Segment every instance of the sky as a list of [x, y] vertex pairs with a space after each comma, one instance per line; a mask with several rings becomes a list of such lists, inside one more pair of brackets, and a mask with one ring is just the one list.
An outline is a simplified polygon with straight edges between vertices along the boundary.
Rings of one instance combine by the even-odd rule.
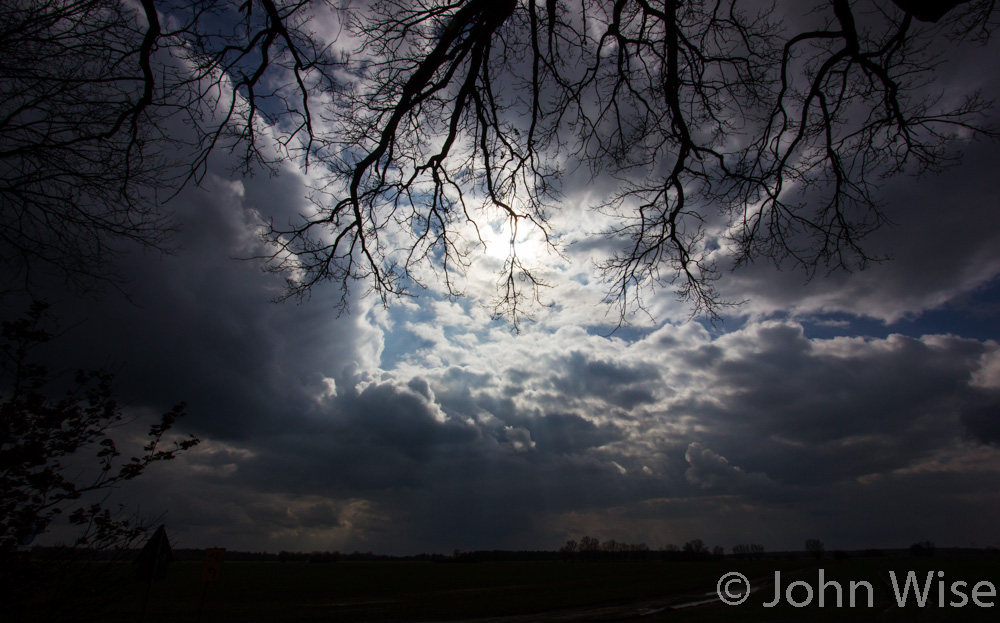
[[[962, 164], [938, 174], [885, 180], [879, 191], [892, 224], [871, 236], [870, 248], [893, 258], [860, 271], [807, 278], [802, 272], [759, 263], [725, 275], [718, 285], [724, 297], [747, 301], [713, 324], [664, 291], [648, 299], [651, 313], [614, 332], [615, 311], [604, 306], [587, 239], [596, 215], [586, 209], [601, 181], [572, 180], [553, 225], [577, 242], [560, 259], [528, 239], [524, 253], [552, 283], [519, 332], [488, 312], [500, 256], [481, 250], [462, 285], [467, 296], [451, 300], [436, 286], [386, 306], [354, 287], [348, 314], [333, 310], [341, 293], [335, 285], [320, 286], [307, 301], [275, 303], [285, 282], [248, 258], [259, 251], [260, 215], [288, 219], [307, 209], [306, 190], [316, 174], [284, 166], [279, 175], [234, 176], [225, 153], [216, 154], [202, 186], [187, 188], [168, 205], [179, 228], [176, 254], [131, 252], [120, 260], [126, 290], [84, 297], [52, 287], [46, 296], [65, 330], [47, 356], [70, 367], [114, 367], [117, 393], [138, 422], [183, 400], [189, 413], [174, 429], [200, 437], [203, 443], [119, 490], [116, 497], [148, 515], [162, 515], [175, 547], [225, 547], [236, 550], [363, 551], [392, 554], [484, 549], [553, 549], [586, 535], [658, 548], [699, 538], [710, 546], [760, 542], [769, 551], [801, 549], [806, 538], [820, 538], [829, 549], [893, 548], [928, 539], [941, 546], [1000, 546], [1000, 277], [1000, 144], [981, 141], [965, 144]], [[947, 90], [977, 87], [1000, 96], [999, 43], [960, 48], [938, 86]]]

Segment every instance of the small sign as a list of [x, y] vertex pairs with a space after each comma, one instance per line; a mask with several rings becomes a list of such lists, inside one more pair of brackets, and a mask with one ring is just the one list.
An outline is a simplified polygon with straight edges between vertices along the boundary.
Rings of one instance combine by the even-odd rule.
[[165, 531], [165, 526], [161, 525], [145, 545], [134, 563], [137, 567], [137, 579], [142, 581], [161, 580], [165, 578], [168, 564], [174, 560], [169, 540]]
[[225, 553], [225, 548], [210, 548], [205, 550], [205, 556], [201, 570], [201, 582], [210, 582], [218, 580], [220, 576]]

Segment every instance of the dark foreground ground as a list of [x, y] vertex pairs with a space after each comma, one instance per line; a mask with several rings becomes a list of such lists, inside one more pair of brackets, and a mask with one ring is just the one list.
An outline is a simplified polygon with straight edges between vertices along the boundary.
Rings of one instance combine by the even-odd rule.
[[[971, 597], [976, 584], [985, 581], [1000, 589], [1000, 558], [859, 558], [840, 561], [793, 560], [599, 563], [531, 562], [435, 563], [427, 562], [339, 562], [330, 564], [225, 562], [218, 582], [206, 584], [199, 581], [201, 563], [173, 563], [165, 580], [154, 583], [149, 595], [146, 623], [287, 621], [300, 622], [478, 621], [496, 623], [596, 621], [996, 621], [1000, 615], [1000, 599], [981, 584], [978, 600], [994, 607], [979, 607]], [[140, 621], [148, 586], [128, 582], [114, 600], [112, 610], [99, 618], [110, 623]], [[728, 606], [713, 599], [719, 577], [736, 570], [750, 578], [755, 590], [742, 605]], [[783, 601], [771, 609], [762, 605], [774, 599], [774, 571], [781, 571], [781, 594], [795, 580], [810, 583], [814, 597], [810, 604], [796, 608]], [[918, 607], [911, 586], [905, 608], [898, 608], [888, 571], [895, 571], [901, 589], [908, 572], [914, 571], [922, 589], [929, 571], [934, 573], [925, 608]], [[825, 607], [819, 608], [817, 587], [820, 568], [827, 582], [838, 581], [843, 588], [842, 605], [837, 608], [835, 588], [825, 589]], [[866, 580], [874, 587], [874, 607], [868, 607], [866, 590], [858, 589], [855, 607], [849, 605], [849, 582]], [[793, 589], [792, 597], [801, 603], [808, 593], [801, 585]], [[68, 620], [86, 621], [88, 613], [76, 612]], [[951, 588], [966, 595], [967, 603], [959, 608], [960, 599]], [[936, 604], [942, 588], [946, 605]]]

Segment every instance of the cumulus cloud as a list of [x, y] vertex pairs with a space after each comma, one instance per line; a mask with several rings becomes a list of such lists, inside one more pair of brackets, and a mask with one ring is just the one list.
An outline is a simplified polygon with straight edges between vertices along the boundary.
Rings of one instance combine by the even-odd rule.
[[[695, 323], [665, 324], [632, 340], [596, 335], [582, 327], [528, 328], [521, 335], [487, 328], [449, 328], [387, 364], [383, 356], [386, 336], [403, 330], [414, 307], [392, 308], [381, 318], [362, 313], [334, 321], [323, 308], [255, 302], [248, 264], [215, 261], [206, 248], [203, 266], [217, 265], [229, 281], [225, 287], [198, 287], [199, 296], [175, 296], [195, 286], [152, 264], [139, 294], [158, 305], [140, 308], [92, 303], [104, 344], [78, 336], [71, 342], [124, 361], [121, 387], [149, 406], [187, 398], [190, 415], [179, 427], [200, 434], [206, 441], [187, 456], [153, 473], [146, 486], [129, 490], [129, 497], [153, 512], [171, 500], [169, 521], [191, 546], [238, 542], [255, 549], [367, 549], [397, 552], [504, 547], [550, 547], [585, 533], [656, 546], [696, 538], [728, 542], [737, 522], [745, 541], [757, 535], [771, 547], [793, 547], [822, 528], [814, 518], [836, 508], [854, 521], [853, 532], [839, 523], [824, 527], [848, 545], [879, 546], [864, 517], [917, 503], [912, 496], [933, 496], [941, 502], [919, 519], [931, 539], [949, 500], [979, 514], [995, 511], [993, 498], [973, 495], [1000, 464], [997, 453], [980, 453], [974, 463], [960, 458], [996, 442], [995, 343], [952, 335], [810, 338], [798, 322], [752, 322], [724, 333]], [[456, 309], [421, 299], [414, 304], [429, 324]], [[814, 527], [801, 535], [772, 528], [796, 522]], [[129, 340], [131, 322], [145, 327], [143, 341]], [[866, 513], [843, 511], [862, 504]]]
[[[431, 542], [444, 544], [456, 527], [445, 499], [466, 500], [485, 495], [491, 508], [503, 501], [505, 513], [491, 516], [492, 533], [531, 539], [529, 525], [553, 530], [558, 518], [589, 516], [595, 525], [616, 526], [623, 537], [646, 523], [651, 507], [666, 511], [708, 494], [741, 504], [762, 525], [783, 512], [787, 520], [811, 507], [818, 511], [830, 504], [830, 492], [867, 499], [872, 488], [884, 489], [884, 504], [898, 503], [885, 481], [948, 451], [970, 436], [982, 395], [970, 382], [988, 347], [980, 341], [950, 336], [810, 340], [798, 324], [770, 322], [717, 336], [689, 327], [664, 328], [624, 348], [621, 357], [644, 361], [643, 366], [610, 366], [600, 353], [589, 357], [556, 340], [525, 353], [502, 347], [521, 338], [504, 334], [499, 344], [488, 343], [466, 367], [426, 365], [418, 377], [372, 382], [329, 403], [328, 414], [311, 418], [314, 427], [269, 440], [246, 482], [278, 492], [365, 498], [382, 514]], [[607, 366], [601, 392], [578, 390], [557, 409], [552, 390], [551, 362], [563, 362], [565, 371]], [[655, 400], [629, 410], [605, 398], [637, 382], [665, 385], [669, 378], [671, 391], [657, 391]], [[486, 543], [483, 534], [465, 526], [453, 535], [467, 545]], [[722, 527], [707, 520], [705, 529], [722, 533]], [[786, 508], [792, 502], [800, 506], [794, 514]]]

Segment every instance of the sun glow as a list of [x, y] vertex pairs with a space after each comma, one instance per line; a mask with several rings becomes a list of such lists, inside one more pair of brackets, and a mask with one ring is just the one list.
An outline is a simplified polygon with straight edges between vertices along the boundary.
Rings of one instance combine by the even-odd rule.
[[546, 243], [544, 235], [529, 223], [522, 222], [518, 225], [515, 237], [509, 220], [501, 220], [479, 226], [479, 235], [482, 241], [478, 246], [477, 253], [483, 254], [492, 261], [506, 262], [514, 252], [521, 263], [534, 265], [543, 261], [546, 256], [554, 252]]

